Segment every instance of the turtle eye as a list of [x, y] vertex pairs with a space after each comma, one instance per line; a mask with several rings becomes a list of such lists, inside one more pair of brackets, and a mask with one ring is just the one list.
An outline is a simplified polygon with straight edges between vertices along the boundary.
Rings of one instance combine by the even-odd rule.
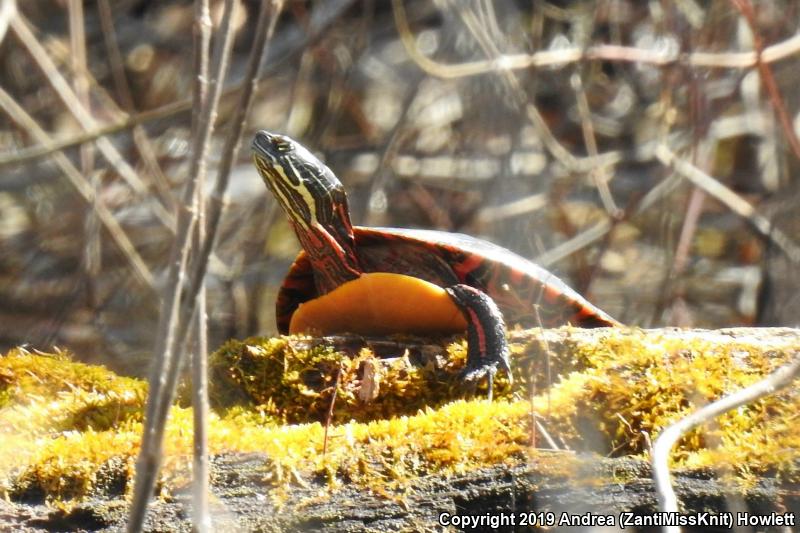
[[275, 134], [263, 130], [257, 132], [252, 142], [252, 148], [254, 152], [273, 161], [295, 152], [297, 145], [292, 139], [286, 136]]
[[292, 141], [286, 137], [278, 135], [273, 136], [273, 146], [276, 152], [283, 154], [290, 153], [293, 149]]

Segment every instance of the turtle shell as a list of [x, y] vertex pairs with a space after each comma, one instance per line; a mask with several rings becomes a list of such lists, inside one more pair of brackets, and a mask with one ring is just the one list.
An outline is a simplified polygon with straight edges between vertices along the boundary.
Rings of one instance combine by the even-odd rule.
[[[550, 272], [504, 248], [467, 235], [429, 230], [369, 227], [354, 227], [357, 253], [364, 273], [381, 272], [400, 274], [405, 276], [381, 278], [380, 297], [385, 300], [384, 309], [388, 309], [396, 298], [420, 298], [416, 309], [428, 308], [427, 288], [408, 283], [407, 277], [416, 278], [442, 288], [462, 283], [483, 291], [495, 301], [509, 325], [553, 327], [568, 324], [584, 327], [612, 326], [620, 324], [604, 312], [594, 306]], [[276, 304], [277, 325], [281, 333], [289, 333], [293, 315], [301, 305], [320, 296], [315, 286], [311, 263], [304, 252], [300, 252], [290, 269], [279, 292]], [[348, 288], [340, 292], [355, 295], [329, 299], [321, 298], [315, 303], [317, 313], [330, 305], [332, 314], [345, 314], [364, 303], [357, 301], [366, 293], [357, 291], [375, 291], [356, 280], [344, 285], [357, 284], [358, 290]], [[362, 331], [347, 328], [351, 333], [374, 334], [389, 331], [405, 331], [405, 327], [394, 327], [387, 312], [387, 323], [378, 332], [368, 326]], [[398, 280], [396, 294], [392, 295], [394, 280]], [[377, 317], [372, 323], [381, 323], [381, 318]], [[409, 291], [418, 291], [411, 297]], [[293, 332], [303, 328], [295, 326]]]

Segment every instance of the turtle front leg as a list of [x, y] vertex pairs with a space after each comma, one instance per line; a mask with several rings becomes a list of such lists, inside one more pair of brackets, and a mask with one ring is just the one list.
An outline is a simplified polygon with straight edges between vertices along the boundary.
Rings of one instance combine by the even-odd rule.
[[509, 350], [505, 335], [505, 324], [501, 313], [494, 301], [486, 294], [470, 286], [463, 284], [456, 284], [445, 289], [464, 316], [468, 325], [467, 334], [468, 340], [467, 364], [464, 376], [465, 381], [476, 381], [486, 375], [488, 380], [488, 399], [492, 399], [493, 378], [499, 367], [507, 373], [510, 380], [511, 376], [509, 360]]

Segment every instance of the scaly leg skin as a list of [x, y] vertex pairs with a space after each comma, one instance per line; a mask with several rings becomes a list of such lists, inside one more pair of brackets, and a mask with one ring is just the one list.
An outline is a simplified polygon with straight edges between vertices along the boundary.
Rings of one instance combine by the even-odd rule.
[[458, 284], [445, 288], [453, 301], [463, 314], [468, 324], [467, 334], [468, 338], [467, 364], [463, 378], [467, 382], [474, 382], [487, 375], [488, 383], [488, 398], [491, 402], [493, 390], [493, 378], [498, 368], [506, 372], [510, 381], [511, 375], [509, 360], [509, 350], [505, 335], [505, 325], [502, 315], [494, 301], [486, 294], [470, 286], [463, 284]]

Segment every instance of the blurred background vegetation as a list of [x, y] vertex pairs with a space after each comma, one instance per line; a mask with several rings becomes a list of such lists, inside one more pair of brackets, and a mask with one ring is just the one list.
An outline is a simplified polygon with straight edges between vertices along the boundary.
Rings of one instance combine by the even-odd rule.
[[[494, 241], [553, 270], [593, 302], [627, 324], [648, 327], [672, 326], [797, 325], [799, 311], [800, 209], [797, 172], [799, 156], [800, 4], [787, 0], [650, 1], [332, 0], [316, 2], [288, 0], [278, 23], [231, 182], [226, 212], [207, 276], [210, 348], [231, 337], [274, 333], [274, 296], [299, 244], [250, 163], [248, 142], [257, 128], [290, 134], [321, 156], [346, 185], [355, 224], [431, 228], [472, 234]], [[178, 202], [188, 176], [191, 116], [193, 8], [191, 2], [134, 0], [35, 0], [0, 6], [0, 351], [16, 345], [69, 348], [80, 358], [141, 376], [152, 351]], [[245, 61], [253, 37], [258, 1], [244, 1], [236, 19], [237, 34], [214, 146], [219, 147], [238, 99]], [[218, 19], [222, 2], [211, 2]]]

